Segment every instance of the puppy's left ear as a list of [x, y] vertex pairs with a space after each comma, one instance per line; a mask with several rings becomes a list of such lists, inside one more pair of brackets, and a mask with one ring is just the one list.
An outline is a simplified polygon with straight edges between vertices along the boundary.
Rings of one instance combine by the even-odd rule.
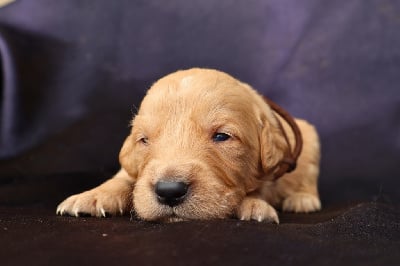
[[277, 121], [270, 121], [267, 119], [263, 119], [263, 127], [260, 133], [260, 146], [262, 168], [264, 172], [263, 179], [272, 180], [274, 179], [274, 174], [279, 170], [279, 166], [281, 162], [287, 153], [289, 148]]

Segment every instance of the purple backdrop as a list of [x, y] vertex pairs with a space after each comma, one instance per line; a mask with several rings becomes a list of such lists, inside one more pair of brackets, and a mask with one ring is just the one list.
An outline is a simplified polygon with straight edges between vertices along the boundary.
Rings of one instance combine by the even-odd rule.
[[[133, 1], [27, 0], [16, 2], [0, 9], [0, 74], [2, 79], [0, 104], [0, 157], [9, 162], [10, 157], [18, 158], [34, 147], [39, 147], [56, 133], [67, 131], [73, 124], [80, 129], [74, 132], [73, 141], [61, 137], [50, 149], [55, 152], [32, 156], [22, 172], [40, 174], [40, 169], [55, 173], [71, 171], [97, 171], [102, 165], [116, 167], [118, 150], [124, 136], [128, 134], [128, 121], [147, 88], [158, 78], [172, 71], [195, 66], [216, 68], [227, 72], [248, 83], [283, 106], [296, 116], [304, 118], [316, 124], [322, 139], [322, 162], [321, 191], [326, 199], [368, 197], [386, 195], [395, 200], [400, 199], [397, 193], [400, 153], [400, 2], [395, 0], [369, 1], [359, 0], [319, 1], [315, 0], [193, 1], [178, 0], [162, 1], [151, 0]], [[19, 175], [4, 163], [2, 177]]]

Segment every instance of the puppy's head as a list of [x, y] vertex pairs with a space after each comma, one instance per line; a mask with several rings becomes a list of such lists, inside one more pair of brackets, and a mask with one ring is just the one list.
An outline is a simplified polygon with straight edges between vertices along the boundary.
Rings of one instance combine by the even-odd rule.
[[224, 218], [231, 215], [247, 193], [256, 190], [260, 183], [259, 178], [271, 175], [284, 154], [285, 143], [270, 109], [258, 94], [248, 86], [217, 70], [191, 69], [170, 74], [156, 82], [148, 92], [143, 100], [138, 113], [133, 120], [132, 132], [123, 145], [120, 155], [121, 166], [137, 181], [133, 193], [133, 201], [135, 210], [140, 217], [146, 220], [159, 220], [170, 221], [194, 219]]

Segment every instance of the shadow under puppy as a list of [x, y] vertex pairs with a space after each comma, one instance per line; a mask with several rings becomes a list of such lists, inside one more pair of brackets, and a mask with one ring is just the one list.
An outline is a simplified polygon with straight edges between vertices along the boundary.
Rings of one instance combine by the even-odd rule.
[[[293, 212], [312, 212], [321, 208], [317, 187], [317, 180], [319, 172], [320, 151], [318, 136], [313, 126], [303, 120], [295, 119], [303, 137], [303, 149], [298, 160], [296, 169], [275, 181], [273, 177], [278, 168], [279, 163], [290, 148], [283, 135], [276, 116], [270, 107], [257, 92], [247, 85], [222, 72], [209, 69], [190, 69], [173, 73], [158, 80], [149, 90], [143, 100], [137, 115], [133, 118], [131, 134], [125, 140], [119, 157], [122, 168], [114, 177], [96, 188], [67, 198], [57, 207], [57, 214], [101, 216], [123, 214], [133, 209], [141, 219], [152, 221], [177, 221], [195, 219], [227, 218], [233, 215], [242, 220], [253, 220], [280, 223], [275, 208]], [[290, 143], [294, 142], [292, 130], [286, 130]], [[287, 124], [282, 120], [283, 129], [289, 129]]]

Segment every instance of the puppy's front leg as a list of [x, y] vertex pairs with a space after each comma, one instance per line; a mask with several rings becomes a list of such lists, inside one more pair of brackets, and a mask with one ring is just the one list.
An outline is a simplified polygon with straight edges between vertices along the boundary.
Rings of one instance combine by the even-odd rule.
[[115, 215], [119, 214], [121, 215], [129, 211], [132, 205], [132, 195], [134, 180], [125, 170], [121, 169], [114, 177], [101, 185], [95, 188], [85, 192], [71, 196], [58, 205], [57, 210], [57, 214], [62, 215], [68, 214], [69, 215], [78, 216], [81, 214], [90, 214], [91, 216], [104, 217], [108, 214]]
[[249, 195], [244, 198], [242, 202], [236, 211], [237, 217], [242, 220], [255, 220], [261, 222], [273, 222], [279, 225], [279, 220], [278, 215], [275, 209], [268, 203], [259, 196], [257, 195]]

